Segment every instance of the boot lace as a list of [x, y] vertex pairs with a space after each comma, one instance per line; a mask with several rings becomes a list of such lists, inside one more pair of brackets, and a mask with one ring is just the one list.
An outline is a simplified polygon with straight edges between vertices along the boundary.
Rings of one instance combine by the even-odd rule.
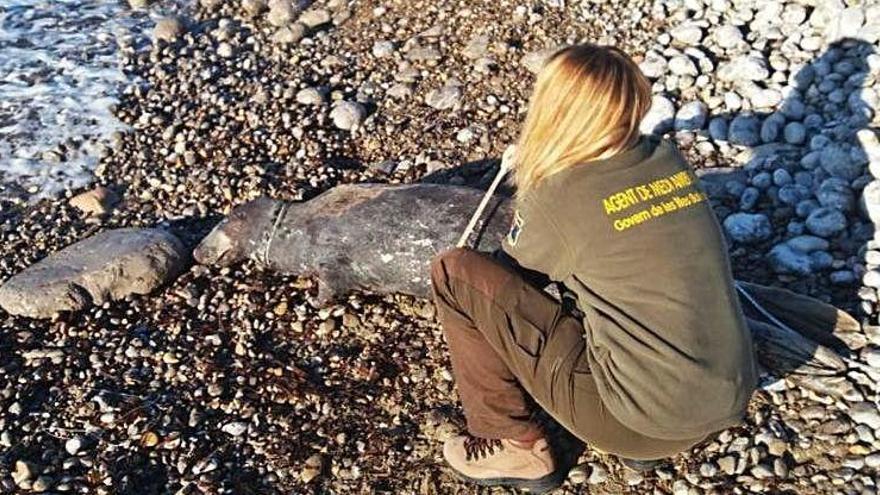
[[502, 449], [502, 444], [501, 440], [495, 439], [489, 439], [472, 436], [468, 436], [464, 442], [464, 447], [467, 460], [475, 460], [492, 455], [498, 450]]

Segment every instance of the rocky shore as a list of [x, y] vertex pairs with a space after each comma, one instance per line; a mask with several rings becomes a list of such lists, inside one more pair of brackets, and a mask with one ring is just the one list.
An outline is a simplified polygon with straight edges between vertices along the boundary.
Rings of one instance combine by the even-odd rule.
[[[740, 279], [781, 286], [831, 302], [860, 319], [863, 327], [838, 349], [850, 368], [822, 382], [848, 385], [819, 393], [788, 379], [766, 375], [745, 424], [645, 475], [624, 471], [616, 460], [588, 449], [559, 493], [877, 493], [880, 452], [878, 291], [880, 284], [880, 182], [880, 148], [876, 132], [880, 102], [880, 7], [839, 1], [673, 0], [498, 2], [359, 1], [199, 0], [188, 15], [159, 19], [146, 42], [121, 47], [121, 67], [135, 82], [124, 88], [114, 115], [130, 128], [117, 134], [96, 168], [97, 184], [34, 203], [0, 197], [0, 279], [5, 280], [52, 253], [108, 228], [161, 227], [173, 232], [189, 250], [232, 208], [262, 194], [285, 200], [308, 199], [338, 184], [370, 181], [395, 183], [431, 180], [486, 186], [503, 148], [515, 138], [537, 67], [553, 47], [582, 40], [619, 45], [634, 55], [654, 84], [654, 104], [643, 130], [672, 136], [697, 167], [736, 167], [709, 192], [730, 241], [733, 269]], [[42, 321], [0, 313], [0, 491], [12, 493], [420, 493], [474, 493], [444, 469], [438, 447], [462, 425], [442, 336], [428, 300], [357, 294], [325, 308], [317, 304], [315, 280], [280, 276], [246, 262], [225, 269], [191, 265], [176, 279], [154, 291]], [[131, 9], [157, 9], [149, 0], [129, 0]]]

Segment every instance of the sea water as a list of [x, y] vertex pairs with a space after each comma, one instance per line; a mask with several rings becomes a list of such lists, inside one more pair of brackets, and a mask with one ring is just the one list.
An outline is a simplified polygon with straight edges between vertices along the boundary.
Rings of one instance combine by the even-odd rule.
[[113, 116], [112, 109], [129, 78], [122, 69], [120, 53], [124, 50], [146, 49], [149, 43], [147, 36], [157, 17], [180, 9], [181, 5], [171, 2], [159, 2], [148, 10], [133, 10], [122, 0], [0, 0], [0, 197], [26, 197], [30, 200], [56, 196], [65, 190], [82, 187], [91, 182], [99, 158], [109, 144], [113, 133], [126, 127]]

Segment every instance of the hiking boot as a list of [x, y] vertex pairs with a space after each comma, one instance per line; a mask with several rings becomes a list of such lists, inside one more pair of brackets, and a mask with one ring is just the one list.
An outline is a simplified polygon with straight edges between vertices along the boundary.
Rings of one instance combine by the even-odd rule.
[[665, 463], [665, 461], [661, 459], [657, 460], [637, 460], [620, 457], [619, 460], [625, 467], [633, 471], [644, 473], [651, 471]]
[[543, 438], [526, 447], [509, 439], [495, 440], [466, 435], [462, 435], [448, 440], [444, 445], [444, 458], [460, 478], [484, 486], [504, 486], [523, 489], [540, 494], [548, 492], [562, 484], [567, 474], [566, 470], [558, 468], [553, 458], [547, 441]]

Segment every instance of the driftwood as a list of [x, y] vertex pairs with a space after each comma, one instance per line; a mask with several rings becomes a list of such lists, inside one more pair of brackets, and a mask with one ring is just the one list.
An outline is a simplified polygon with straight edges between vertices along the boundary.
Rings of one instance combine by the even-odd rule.
[[[356, 289], [380, 293], [405, 293], [420, 297], [430, 297], [429, 262], [434, 255], [452, 247], [484, 193], [473, 188], [422, 183], [398, 186], [369, 184], [339, 186], [309, 201], [298, 203], [284, 203], [267, 199], [260, 199], [235, 209], [229, 218], [216, 227], [195, 250], [194, 257], [199, 263], [226, 265], [248, 258], [270, 269], [298, 275], [315, 275], [318, 279], [320, 301], [325, 302]], [[792, 331], [770, 323], [758, 315], [747, 313], [760, 360], [764, 366], [780, 376], [790, 374], [828, 378], [842, 375], [847, 369], [846, 363], [829, 345], [840, 340], [834, 333], [858, 331], [858, 323], [846, 314], [816, 300], [774, 288], [741, 283], [753, 298], [768, 309]], [[511, 200], [497, 196], [492, 201], [470, 245], [486, 252], [496, 248], [507, 231], [512, 212]]]

